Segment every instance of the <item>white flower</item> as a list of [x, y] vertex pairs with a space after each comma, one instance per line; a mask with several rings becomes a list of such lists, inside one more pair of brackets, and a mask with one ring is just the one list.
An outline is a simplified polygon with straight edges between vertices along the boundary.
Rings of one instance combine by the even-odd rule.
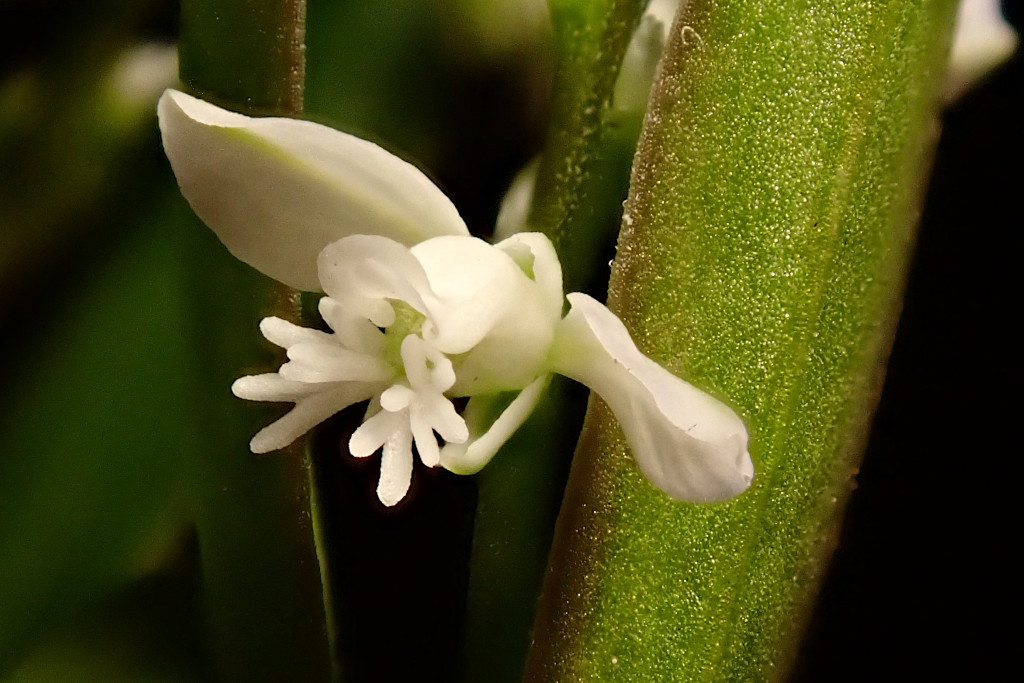
[[[730, 408], [663, 369], [638, 350], [620, 320], [601, 304], [584, 294], [569, 294], [570, 311], [564, 318], [561, 268], [549, 239], [537, 233], [517, 234], [493, 246], [470, 235], [453, 204], [419, 170], [370, 143], [310, 122], [275, 118], [254, 119], [230, 112], [171, 89], [160, 99], [159, 114], [165, 149], [186, 199], [236, 256], [270, 276], [299, 289], [325, 292], [318, 309], [332, 332], [307, 329], [276, 318], [265, 318], [260, 326], [265, 338], [287, 350], [288, 360], [276, 373], [242, 377], [231, 387], [237, 396], [252, 400], [293, 402], [294, 409], [253, 437], [251, 450], [265, 453], [285, 446], [320, 422], [350, 405], [369, 400], [366, 418], [350, 439], [349, 451], [358, 458], [383, 450], [378, 496], [388, 506], [404, 498], [411, 480], [415, 451], [423, 463], [466, 475], [482, 468], [532, 412], [554, 372], [576, 379], [600, 394], [616, 416], [643, 472], [654, 484], [676, 498], [697, 501], [723, 500], [747, 489], [754, 475], [744, 425]], [[460, 414], [451, 399], [468, 398]]]
[[1007, 22], [1001, 11], [999, 0], [960, 0], [947, 67], [945, 93], [947, 103], [957, 99], [992, 70], [997, 67], [1012, 55], [1017, 46], [1019, 39], [1012, 25]]

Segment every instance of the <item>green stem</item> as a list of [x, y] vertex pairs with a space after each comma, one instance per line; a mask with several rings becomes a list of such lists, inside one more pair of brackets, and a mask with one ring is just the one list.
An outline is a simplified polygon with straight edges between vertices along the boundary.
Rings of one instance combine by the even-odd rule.
[[[615, 83], [626, 48], [646, 5], [646, 0], [549, 0], [554, 25], [557, 62], [552, 105], [552, 119], [546, 146], [541, 158], [529, 223], [531, 229], [543, 232], [551, 238], [562, 262], [566, 291], [582, 291], [603, 271], [599, 260], [615, 237], [622, 198], [608, 185], [617, 179], [606, 166], [616, 155], [615, 128], [607, 122]], [[609, 215], [609, 201], [615, 210]]]
[[[328, 680], [332, 677], [322, 585], [311, 520], [309, 462], [302, 444], [262, 458], [248, 453], [247, 442], [272, 410], [258, 411], [230, 396], [230, 382], [247, 370], [264, 371], [275, 364], [267, 344], [261, 342], [256, 328], [260, 317], [271, 314], [296, 319], [298, 297], [233, 259], [203, 225], [193, 226], [196, 237], [195, 316], [202, 326], [196, 333], [204, 401], [198, 406], [207, 448], [193, 468], [194, 506], [201, 553], [205, 602], [213, 640], [212, 648], [219, 675], [227, 680]], [[249, 113], [298, 114], [302, 111], [305, 0], [185, 0], [182, 7], [181, 78], [187, 89], [230, 108]]]
[[609, 299], [647, 353], [704, 389], [728, 399], [747, 420], [757, 474], [752, 489], [729, 504], [698, 506], [669, 500], [640, 476], [606, 407], [593, 401], [559, 521], [528, 669], [529, 680], [774, 680], [786, 673], [830, 550], [877, 396], [899, 302], [921, 184], [936, 129], [934, 104], [956, 3], [907, 1], [876, 4], [692, 0], [676, 22], [637, 154]]
[[[556, 37], [557, 64], [552, 121], [540, 163], [529, 228], [545, 232], [553, 241], [561, 257], [567, 290], [603, 289], [604, 270], [613, 248], [639, 126], [627, 116], [612, 121], [608, 115], [619, 67], [633, 30], [647, 3], [643, 0], [605, 0], [598, 2], [554, 0], [551, 5]], [[584, 396], [581, 386], [556, 377], [544, 400], [527, 423], [478, 476], [479, 494], [471, 555], [465, 634], [465, 680], [516, 681], [520, 679], [556, 516], [571, 455], [582, 419]]]

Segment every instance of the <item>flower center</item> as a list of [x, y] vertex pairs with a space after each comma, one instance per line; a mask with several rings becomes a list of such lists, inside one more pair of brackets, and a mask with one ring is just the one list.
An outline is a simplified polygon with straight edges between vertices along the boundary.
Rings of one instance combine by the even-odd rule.
[[395, 321], [384, 330], [384, 339], [383, 356], [385, 361], [394, 368], [401, 376], [406, 374], [405, 365], [401, 353], [402, 343], [410, 334], [422, 337], [422, 332], [427, 317], [405, 302], [400, 300], [389, 300], [395, 314]]

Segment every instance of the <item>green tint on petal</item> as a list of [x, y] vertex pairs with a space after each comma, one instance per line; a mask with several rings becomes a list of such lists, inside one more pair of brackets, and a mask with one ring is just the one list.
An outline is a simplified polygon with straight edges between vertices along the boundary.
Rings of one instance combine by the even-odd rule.
[[439, 235], [465, 235], [469, 233], [453, 204], [420, 170], [372, 143], [311, 122], [284, 118], [249, 118], [170, 89], [162, 96], [158, 109], [165, 150], [182, 191], [192, 207], [236, 257], [282, 283], [303, 291], [321, 291], [316, 268], [317, 255], [326, 245], [351, 234], [383, 235], [408, 246]]

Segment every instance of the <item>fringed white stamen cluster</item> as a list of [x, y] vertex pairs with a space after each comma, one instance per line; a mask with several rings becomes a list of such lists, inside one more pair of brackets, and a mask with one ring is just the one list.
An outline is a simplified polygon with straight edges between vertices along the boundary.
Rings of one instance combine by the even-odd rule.
[[435, 432], [448, 443], [464, 443], [468, 437], [468, 428], [444, 393], [454, 385], [456, 376], [451, 362], [447, 357], [418, 335], [410, 334], [402, 341], [401, 355], [406, 376], [381, 393], [379, 400], [380, 410], [364, 422], [353, 434], [349, 446], [351, 454], [360, 458], [371, 455], [379, 448], [383, 449], [381, 473], [377, 491], [379, 499], [386, 505], [393, 505], [404, 497], [410, 484], [413, 465], [413, 442], [424, 466], [435, 467], [441, 462]]

